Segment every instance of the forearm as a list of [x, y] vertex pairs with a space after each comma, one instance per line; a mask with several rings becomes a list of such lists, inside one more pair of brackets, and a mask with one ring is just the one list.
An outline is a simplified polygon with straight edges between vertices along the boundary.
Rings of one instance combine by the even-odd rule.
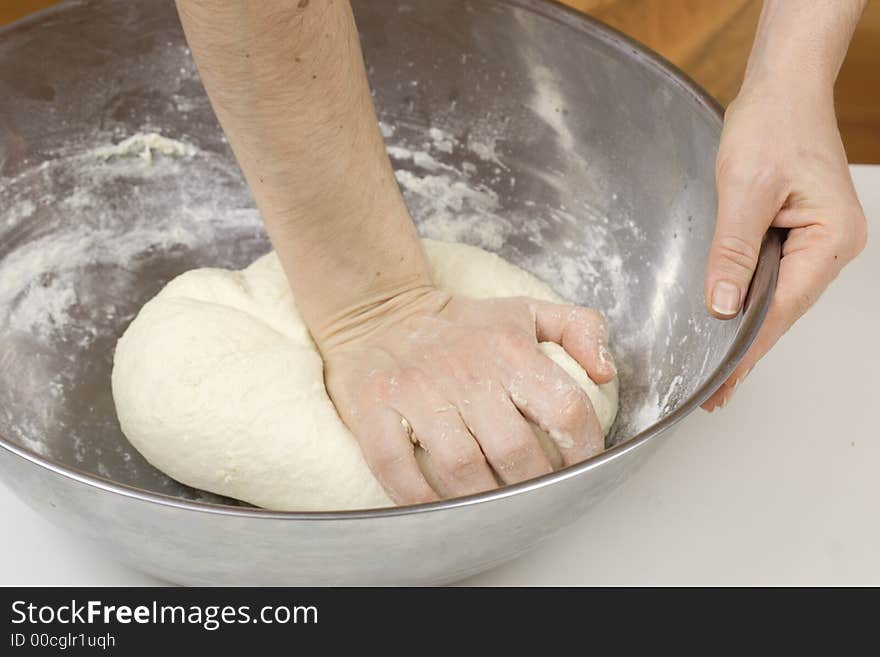
[[178, 9], [192, 51], [213, 106], [239, 162], [297, 298], [298, 306], [319, 344], [333, 332], [335, 326], [363, 314], [371, 314], [388, 301], [430, 285], [430, 274], [415, 230], [399, 192], [376, 121], [353, 17], [347, 0], [316, 0], [296, 2], [281, 0], [178, 0]]
[[785, 90], [794, 88], [809, 93], [829, 96], [856, 26], [868, 0], [765, 0], [755, 40], [746, 71], [744, 86], [776, 87]]

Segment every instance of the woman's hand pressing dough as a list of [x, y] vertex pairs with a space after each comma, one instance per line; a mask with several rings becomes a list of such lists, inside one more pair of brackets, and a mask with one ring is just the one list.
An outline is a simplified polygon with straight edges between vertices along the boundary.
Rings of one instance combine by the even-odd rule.
[[[124, 434], [150, 463], [184, 484], [276, 510], [319, 511], [374, 508], [465, 493], [527, 478], [587, 457], [600, 450], [617, 411], [617, 380], [613, 377], [614, 367], [605, 349], [605, 322], [597, 312], [566, 305], [541, 281], [493, 254], [470, 246], [425, 240], [424, 247], [436, 288], [424, 287], [391, 298], [397, 303], [343, 316], [360, 320], [335, 321], [320, 348], [304, 322], [276, 255], [266, 255], [241, 272], [207, 268], [182, 274], [145, 305], [117, 344], [111, 387]], [[410, 434], [426, 449], [414, 446]]]
[[355, 435], [373, 473], [397, 504], [410, 504], [476, 493], [551, 472], [554, 450], [545, 448], [529, 421], [549, 435], [565, 466], [587, 459], [604, 448], [604, 433], [587, 393], [574, 379], [539, 348], [539, 341], [560, 343], [597, 384], [612, 381], [617, 371], [607, 347], [607, 321], [595, 310], [520, 297], [482, 300], [452, 295], [438, 289], [422, 288], [394, 301], [393, 309], [347, 327], [337, 327], [323, 349], [326, 387], [341, 417]]

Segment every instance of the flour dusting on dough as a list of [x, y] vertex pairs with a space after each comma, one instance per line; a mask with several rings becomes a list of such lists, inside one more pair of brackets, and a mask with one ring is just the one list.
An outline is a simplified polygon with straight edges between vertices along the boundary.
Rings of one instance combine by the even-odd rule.
[[[367, 466], [357, 442], [340, 419], [324, 387], [323, 362], [294, 303], [280, 263], [273, 252], [242, 271], [199, 269], [178, 276], [144, 307], [117, 344], [112, 378], [113, 394], [121, 425], [130, 442], [156, 467], [188, 485], [276, 510], [324, 511], [386, 507], [392, 503]], [[491, 253], [465, 245], [426, 241], [425, 248], [436, 284], [450, 293], [480, 298], [526, 296], [552, 301], [560, 300], [544, 283]], [[603, 430], [607, 433], [617, 412], [617, 380], [598, 387], [559, 345], [545, 345], [544, 352], [565, 369], [590, 398]], [[573, 445], [571, 437], [560, 433], [553, 436], [562, 447]], [[603, 448], [601, 440], [592, 447], [595, 454]]]

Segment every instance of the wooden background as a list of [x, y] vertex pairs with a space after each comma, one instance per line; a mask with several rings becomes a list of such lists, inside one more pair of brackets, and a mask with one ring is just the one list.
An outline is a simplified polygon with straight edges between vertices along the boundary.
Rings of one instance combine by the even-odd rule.
[[[656, 50], [691, 76], [725, 106], [734, 98], [741, 83], [761, 8], [761, 0], [563, 0], [566, 4], [586, 12]], [[870, 0], [855, 35], [837, 81], [835, 93], [839, 124], [850, 162], [880, 163], [880, 0]]]
[[[566, 4], [586, 12], [622, 31], [655, 50], [680, 67], [725, 105], [735, 96], [741, 82], [750, 46], [756, 27], [761, 4], [760, 0], [562, 0]], [[850, 161], [864, 163], [880, 163], [880, 0], [870, 0], [837, 82], [836, 97], [839, 123]], [[0, 25], [35, 11], [55, 4], [58, 0], [0, 0]]]

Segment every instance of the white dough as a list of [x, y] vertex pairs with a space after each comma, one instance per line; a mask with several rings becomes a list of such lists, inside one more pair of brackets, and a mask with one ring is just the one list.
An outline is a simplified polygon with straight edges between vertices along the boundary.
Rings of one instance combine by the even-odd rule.
[[[143, 308], [117, 344], [112, 379], [113, 394], [121, 426], [128, 439], [153, 465], [184, 484], [275, 510], [321, 511], [383, 507], [393, 504], [373, 476], [361, 454], [357, 442], [339, 418], [324, 388], [322, 361], [295, 306], [278, 258], [271, 252], [242, 271], [196, 269], [177, 277]], [[424, 240], [437, 285], [451, 292], [478, 298], [520, 296], [560, 301], [543, 282], [495, 255], [470, 246]], [[560, 346], [546, 343], [541, 347], [586, 390], [606, 433], [617, 413], [617, 380], [598, 387]]]

